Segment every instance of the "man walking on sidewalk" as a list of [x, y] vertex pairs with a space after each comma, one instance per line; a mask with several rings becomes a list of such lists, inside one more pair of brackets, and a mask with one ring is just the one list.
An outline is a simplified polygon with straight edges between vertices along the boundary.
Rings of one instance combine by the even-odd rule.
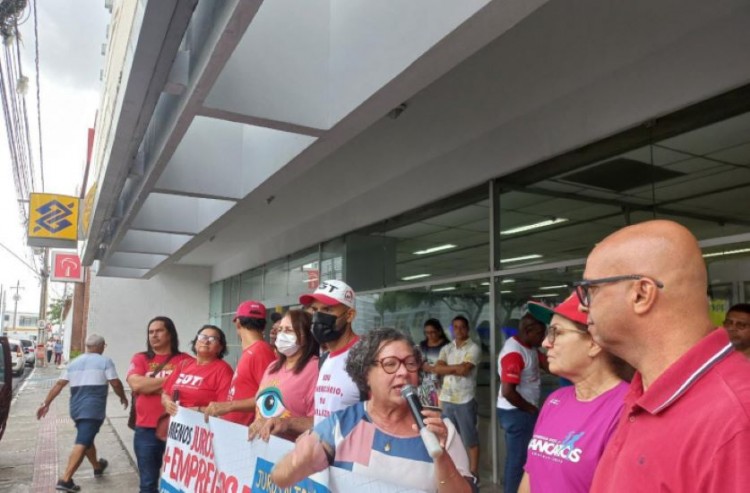
[[80, 486], [76, 485], [72, 478], [85, 457], [89, 460], [93, 467], [95, 477], [100, 477], [109, 463], [104, 459], [98, 459], [94, 439], [105, 417], [106, 403], [108, 391], [107, 384], [111, 385], [124, 407], [129, 405], [121, 382], [117, 375], [113, 361], [102, 354], [106, 345], [104, 339], [100, 335], [92, 334], [86, 338], [86, 353], [72, 361], [48, 394], [37, 411], [37, 420], [48, 414], [50, 404], [70, 381], [71, 386], [70, 415], [76, 425], [77, 435], [64, 473], [55, 486], [57, 491], [75, 492], [80, 490]]

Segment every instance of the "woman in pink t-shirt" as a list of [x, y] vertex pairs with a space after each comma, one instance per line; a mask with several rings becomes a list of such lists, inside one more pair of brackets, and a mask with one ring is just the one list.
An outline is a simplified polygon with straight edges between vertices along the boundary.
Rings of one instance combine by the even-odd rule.
[[213, 401], [220, 401], [225, 400], [233, 375], [233, 371], [230, 365], [222, 360], [227, 352], [225, 335], [218, 327], [211, 325], [204, 325], [199, 331], [191, 345], [193, 351], [197, 356], [196, 360], [187, 362], [176, 369], [163, 385], [162, 404], [167, 413], [173, 416], [177, 413], [178, 405], [175, 401], [179, 401], [180, 406], [194, 409], [203, 413], [202, 407]]
[[587, 314], [578, 311], [579, 300], [574, 293], [554, 309], [539, 303], [529, 302], [528, 309], [535, 318], [549, 325], [543, 345], [546, 349], [550, 372], [570, 380], [574, 386], [562, 387], [548, 396], [540, 411], [528, 449], [525, 472], [518, 493], [557, 492], [561, 493], [588, 492], [599, 460], [617, 424], [628, 387], [624, 379], [632, 377], [632, 369], [602, 349], [593, 339], [587, 329]]
[[255, 421], [249, 426], [249, 439], [259, 436], [267, 441], [270, 434], [294, 441], [299, 434], [283, 424], [290, 422], [287, 418], [313, 417], [314, 413], [314, 397], [315, 387], [318, 377], [319, 345], [311, 333], [311, 315], [303, 310], [289, 310], [280, 321], [275, 344], [280, 357], [267, 368], [261, 380], [256, 398], [256, 412]]

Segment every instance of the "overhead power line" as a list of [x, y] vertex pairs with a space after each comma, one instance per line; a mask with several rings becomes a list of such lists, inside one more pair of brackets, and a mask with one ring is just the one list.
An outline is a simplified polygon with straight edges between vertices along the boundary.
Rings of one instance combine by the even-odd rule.
[[34, 25], [35, 49], [36, 88], [37, 114], [39, 149], [40, 176], [41, 182], [41, 191], [44, 192], [45, 188], [43, 151], [42, 142], [42, 129], [41, 110], [40, 87], [39, 49], [38, 23], [37, 10], [37, 0], [33, 0], [33, 15]]

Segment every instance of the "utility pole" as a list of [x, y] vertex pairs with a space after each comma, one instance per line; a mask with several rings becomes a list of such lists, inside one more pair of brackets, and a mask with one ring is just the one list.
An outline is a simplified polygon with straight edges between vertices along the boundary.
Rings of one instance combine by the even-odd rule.
[[38, 333], [37, 344], [41, 344], [45, 341], [46, 331], [46, 323], [43, 328], [41, 322], [46, 320], [47, 309], [48, 285], [49, 269], [48, 271], [49, 255], [49, 248], [44, 248], [42, 266], [39, 274], [41, 285]]
[[19, 280], [16, 287], [10, 287], [10, 289], [15, 289], [15, 293], [13, 297], [14, 301], [14, 313], [12, 322], [13, 332], [16, 332], [17, 324], [17, 306], [20, 299], [20, 289], [25, 289], [20, 286], [20, 280]]

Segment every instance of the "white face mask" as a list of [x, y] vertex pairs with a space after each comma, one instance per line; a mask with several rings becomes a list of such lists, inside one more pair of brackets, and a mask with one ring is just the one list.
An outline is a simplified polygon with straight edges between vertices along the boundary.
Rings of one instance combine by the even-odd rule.
[[299, 350], [299, 346], [297, 344], [297, 340], [296, 335], [283, 332], [277, 334], [275, 343], [276, 347], [280, 353], [286, 356], [290, 356], [294, 354]]

